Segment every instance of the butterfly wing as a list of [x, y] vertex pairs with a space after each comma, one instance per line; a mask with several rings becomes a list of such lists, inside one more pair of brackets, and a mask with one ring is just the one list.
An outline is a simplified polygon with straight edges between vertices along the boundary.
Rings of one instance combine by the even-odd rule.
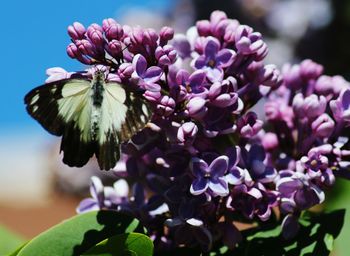
[[43, 85], [34, 89], [26, 95], [25, 100], [28, 113], [42, 125], [46, 130], [55, 135], [62, 136], [61, 149], [64, 153], [63, 162], [70, 166], [75, 166], [80, 167], [86, 164], [89, 159], [93, 154], [95, 150], [95, 144], [92, 140], [91, 135], [91, 122], [92, 100], [90, 95], [91, 81], [83, 79], [68, 79]]
[[106, 83], [105, 88], [104, 99], [102, 103], [101, 120], [100, 120], [98, 144], [99, 148], [96, 152], [100, 168], [108, 170], [108, 169], [113, 168], [120, 157], [120, 151], [119, 147], [121, 143], [127, 141], [135, 134], [145, 126], [149, 119], [150, 113], [141, 97], [134, 97], [134, 94], [125, 90], [119, 83]]

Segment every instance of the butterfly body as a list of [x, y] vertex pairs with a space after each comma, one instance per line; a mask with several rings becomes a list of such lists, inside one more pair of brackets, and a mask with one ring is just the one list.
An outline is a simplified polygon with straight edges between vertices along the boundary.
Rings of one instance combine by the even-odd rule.
[[136, 133], [143, 128], [148, 121], [150, 113], [146, 104], [140, 96], [136, 96], [131, 92], [126, 90], [121, 84], [113, 82], [106, 82], [104, 73], [101, 71], [96, 71], [92, 79], [80, 78], [75, 78], [57, 81], [37, 87], [27, 94], [25, 98], [28, 113], [42, 125], [47, 130], [51, 133], [58, 136], [62, 136], [61, 149], [63, 152], [63, 162], [71, 166], [82, 167], [95, 154], [97, 158], [100, 168], [107, 170], [114, 167], [120, 156], [120, 144], [129, 139]]

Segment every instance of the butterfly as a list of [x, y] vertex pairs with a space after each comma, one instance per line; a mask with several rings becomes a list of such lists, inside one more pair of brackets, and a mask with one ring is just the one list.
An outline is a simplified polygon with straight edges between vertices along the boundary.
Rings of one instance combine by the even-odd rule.
[[145, 127], [150, 118], [151, 114], [149, 107], [143, 99], [141, 95], [126, 89], [122, 84], [106, 81], [104, 72], [100, 70], [96, 70], [93, 75], [92, 79], [82, 77], [76, 78], [70, 78], [49, 83], [43, 85], [33, 89], [26, 95], [24, 99], [28, 113], [44, 127], [49, 132], [53, 135], [62, 136], [60, 151], [63, 152], [63, 162], [70, 166], [83, 167], [94, 154], [101, 170], [109, 170], [115, 166], [120, 157], [120, 145], [131, 138], [132, 136]]

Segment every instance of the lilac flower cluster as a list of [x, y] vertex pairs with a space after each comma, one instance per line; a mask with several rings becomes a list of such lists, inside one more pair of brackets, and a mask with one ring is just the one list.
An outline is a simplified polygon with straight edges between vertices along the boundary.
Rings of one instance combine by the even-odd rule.
[[[132, 181], [132, 193], [122, 178], [112, 187], [104, 187], [96, 177], [92, 178], [91, 198], [83, 200], [78, 208], [78, 213], [96, 209], [110, 209], [129, 212], [142, 221], [153, 240], [157, 250], [166, 250], [181, 245], [201, 247], [203, 251], [208, 251], [215, 244], [221, 243], [233, 249], [241, 239], [241, 235], [233, 221], [256, 222], [261, 223], [271, 218], [279, 210], [282, 214], [285, 236], [290, 238], [297, 230], [297, 219], [302, 211], [322, 202], [324, 198], [324, 189], [333, 185], [337, 172], [346, 174], [346, 157], [350, 155], [344, 129], [350, 125], [350, 87], [343, 78], [322, 75], [323, 67], [309, 60], [294, 66], [284, 66], [282, 75], [274, 65], [265, 65], [263, 61], [269, 51], [261, 35], [250, 27], [228, 18], [223, 12], [214, 11], [209, 20], [200, 21], [186, 33], [174, 35], [173, 29], [164, 26], [158, 34], [152, 29], [122, 26], [112, 19], [104, 20], [102, 26], [93, 23], [87, 29], [77, 21], [67, 29], [72, 40], [67, 49], [68, 55], [87, 65], [102, 65], [106, 71], [106, 79], [116, 81], [131, 89], [142, 91], [144, 100], [148, 102], [153, 112], [152, 121], [128, 142], [122, 144], [122, 157], [114, 169], [116, 175]], [[263, 97], [267, 98], [265, 106], [267, 123], [251, 109]], [[61, 70], [50, 69], [50, 79], [63, 79], [73, 74]]]

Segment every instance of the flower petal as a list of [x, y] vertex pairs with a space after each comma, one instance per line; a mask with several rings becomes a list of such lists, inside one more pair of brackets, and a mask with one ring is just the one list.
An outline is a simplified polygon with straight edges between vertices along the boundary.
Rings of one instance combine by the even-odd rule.
[[228, 195], [229, 193], [228, 185], [226, 180], [223, 178], [218, 178], [220, 179], [213, 181], [214, 180], [210, 180], [209, 185], [210, 190], [213, 192], [213, 196], [221, 196], [223, 197]]
[[204, 178], [198, 178], [193, 181], [193, 182], [190, 189], [191, 194], [195, 195], [199, 195], [203, 193], [207, 190], [209, 184], [208, 183], [208, 179]]
[[145, 58], [145, 57], [140, 54], [136, 54], [138, 55], [135, 55], [132, 62], [133, 66], [134, 69], [139, 76], [143, 78], [145, 72], [147, 68], [147, 62]]
[[87, 198], [83, 200], [82, 200], [76, 210], [78, 214], [79, 213], [83, 213], [88, 211], [99, 210], [100, 208], [96, 201], [97, 200], [95, 200], [91, 198]]
[[216, 65], [221, 68], [230, 66], [233, 62], [235, 58], [236, 54], [233, 50], [225, 49], [221, 49], [216, 56]]
[[214, 179], [216, 179], [223, 176], [226, 172], [228, 167], [228, 164], [229, 160], [227, 156], [220, 156], [213, 160], [209, 167], [211, 177]]

